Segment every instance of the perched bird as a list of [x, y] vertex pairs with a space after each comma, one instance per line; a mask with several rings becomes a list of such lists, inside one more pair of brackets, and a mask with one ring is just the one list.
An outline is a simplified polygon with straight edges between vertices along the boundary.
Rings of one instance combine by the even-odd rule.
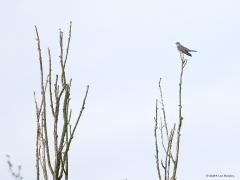
[[176, 42], [177, 47], [178, 51], [189, 56], [193, 56], [188, 52], [197, 52], [197, 51], [189, 49], [185, 47], [178, 42]]

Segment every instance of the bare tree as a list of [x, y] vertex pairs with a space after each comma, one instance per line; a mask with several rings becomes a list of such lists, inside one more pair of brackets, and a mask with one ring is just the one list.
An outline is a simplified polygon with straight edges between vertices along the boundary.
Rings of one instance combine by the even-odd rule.
[[[68, 180], [69, 174], [69, 161], [68, 157], [70, 148], [78, 125], [83, 113], [89, 89], [89, 86], [87, 86], [83, 101], [75, 121], [72, 123], [72, 111], [70, 107], [72, 79], [68, 79], [66, 73], [66, 69], [70, 44], [71, 38], [72, 22], [70, 22], [69, 33], [66, 48], [64, 50], [63, 37], [63, 33], [60, 28], [59, 36], [60, 54], [59, 56], [60, 60], [60, 73], [53, 77], [52, 72], [52, 58], [50, 49], [48, 49], [48, 67], [46, 70], [43, 66], [42, 50], [41, 49], [40, 39], [37, 27], [35, 26], [37, 45], [39, 66], [40, 68], [40, 74], [41, 96], [39, 101], [37, 99], [34, 91], [34, 95], [36, 112], [37, 125], [36, 134], [36, 179], [40, 180], [42, 176], [46, 180], [50, 177], [54, 180], [58, 180], [63, 179]], [[49, 127], [50, 122], [53, 128]]]
[[[176, 180], [177, 176], [178, 163], [179, 159], [181, 132], [183, 118], [182, 113], [182, 89], [183, 75], [184, 69], [187, 63], [187, 60], [181, 52], [180, 54], [181, 64], [179, 80], [178, 99], [179, 104], [178, 105], [178, 119], [177, 123], [174, 123], [173, 127], [169, 129], [169, 124], [170, 124], [167, 120], [165, 108], [161, 83], [161, 78], [159, 82], [160, 100], [156, 99], [155, 114], [154, 120], [155, 122], [154, 130], [155, 148], [155, 154], [157, 173], [159, 180]], [[162, 110], [159, 112], [159, 108]]]

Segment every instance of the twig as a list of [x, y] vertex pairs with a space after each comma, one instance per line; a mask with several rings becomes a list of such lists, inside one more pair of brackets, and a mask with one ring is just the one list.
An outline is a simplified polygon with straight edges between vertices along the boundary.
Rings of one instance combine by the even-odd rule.
[[10, 155], [6, 155], [8, 167], [9, 167], [9, 170], [12, 176], [17, 180], [22, 180], [23, 178], [21, 175], [21, 169], [22, 169], [21, 165], [18, 165], [17, 170], [17, 171], [16, 173], [13, 169], [14, 166], [12, 162], [11, 163], [11, 159]]
[[159, 180], [162, 180], [160, 168], [159, 163], [159, 154], [158, 139], [157, 133], [158, 125], [158, 101], [156, 98], [155, 112], [155, 116], [154, 118], [155, 122], [154, 131], [155, 147], [155, 153], [156, 165], [158, 177]]

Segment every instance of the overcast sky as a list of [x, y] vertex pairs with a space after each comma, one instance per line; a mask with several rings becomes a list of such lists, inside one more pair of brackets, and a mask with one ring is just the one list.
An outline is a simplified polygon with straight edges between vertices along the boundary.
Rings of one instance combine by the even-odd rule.
[[53, 64], [57, 67], [59, 61], [58, 34], [60, 27], [67, 34], [70, 20], [73, 22], [72, 35], [72, 41], [68, 65], [68, 75], [73, 78], [72, 106], [75, 116], [88, 83], [90, 88], [86, 109], [70, 151], [70, 179], [95, 180], [146, 180], [157, 180], [157, 175], [155, 167], [153, 130], [154, 104], [159, 92], [157, 85], [159, 78], [163, 78], [162, 83], [168, 119], [173, 122], [177, 120], [177, 92], [180, 65], [179, 54], [176, 49], [174, 42], [178, 41], [185, 45], [198, 51], [189, 59], [184, 76], [183, 103], [183, 124], [178, 176], [179, 180], [204, 180], [206, 174], [230, 174], [235, 175], [235, 179], [240, 179], [240, 155], [239, 137], [240, 115], [239, 111], [240, 103], [240, 62], [239, 58], [240, 44], [240, 2], [236, 0], [203, 0], [199, 1], [185, 0], [118, 0], [90, 0], [70, 1], [56, 0], [49, 1], [23, 0], [2, 0], [0, 8], [0, 50], [1, 54], [0, 65], [0, 80], [1, 84], [0, 97], [0, 116], [1, 120], [0, 133], [1, 146], [0, 155], [0, 179], [12, 179], [8, 171], [5, 154], [10, 154], [14, 163], [23, 165], [22, 174], [26, 180], [35, 179], [35, 160], [34, 156], [36, 123], [33, 90], [40, 94], [39, 85], [39, 76], [34, 25], [38, 25], [45, 61], [48, 46], [52, 51], [54, 59]]

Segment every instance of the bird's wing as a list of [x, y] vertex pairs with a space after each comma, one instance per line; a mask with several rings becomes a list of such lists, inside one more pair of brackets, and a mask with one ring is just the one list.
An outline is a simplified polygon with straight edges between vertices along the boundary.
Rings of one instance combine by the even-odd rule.
[[192, 54], [191, 54], [187, 51], [183, 52], [183, 53], [189, 56], [192, 56]]
[[186, 47], [185, 47], [182, 45], [178, 46], [184, 51], [192, 51]]
[[177, 47], [179, 51], [189, 56], [193, 56], [188, 52], [191, 51], [187, 48], [181, 45]]

